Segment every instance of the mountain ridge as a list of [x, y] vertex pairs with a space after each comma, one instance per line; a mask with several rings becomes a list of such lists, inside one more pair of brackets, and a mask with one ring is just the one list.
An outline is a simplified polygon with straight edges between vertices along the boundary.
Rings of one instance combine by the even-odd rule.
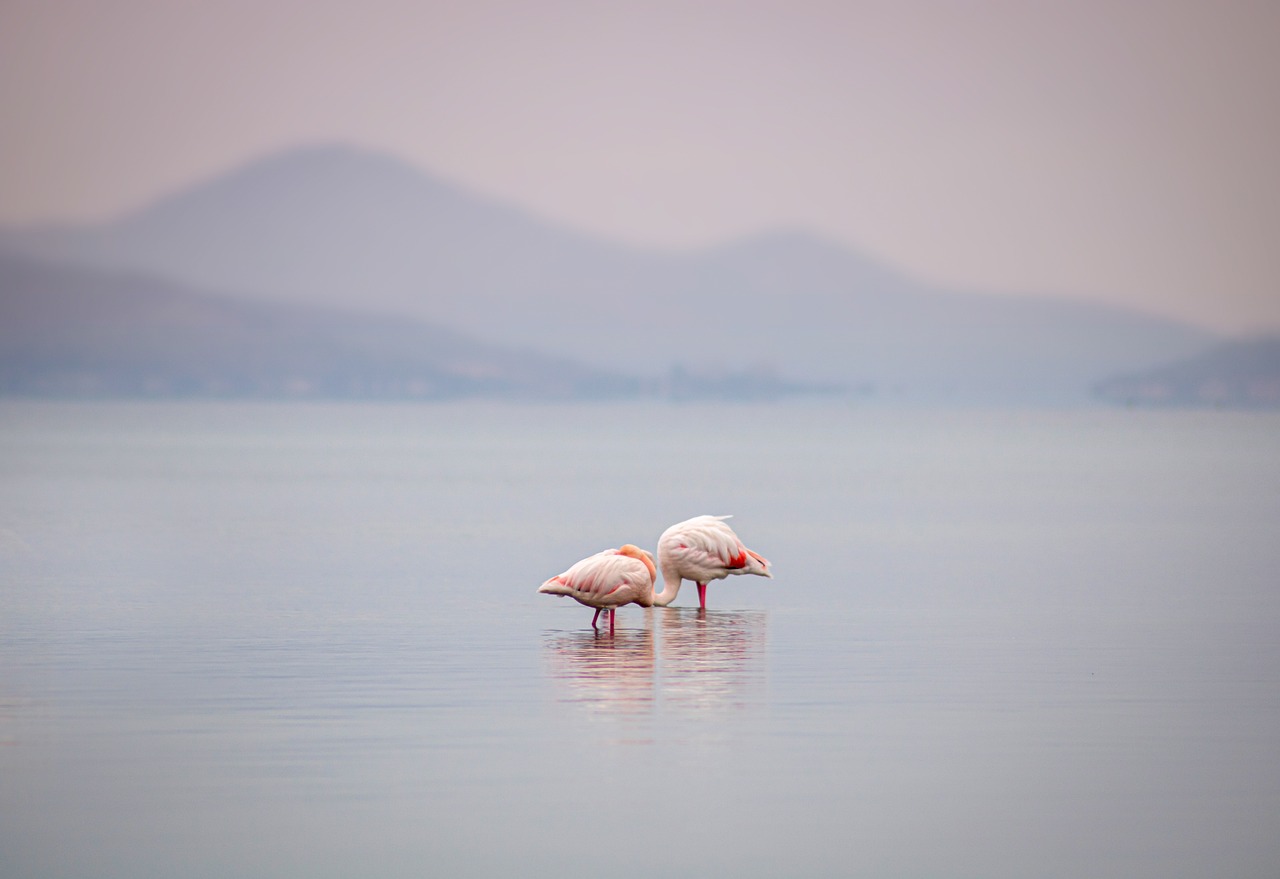
[[916, 281], [842, 245], [794, 229], [764, 233], [699, 251], [656, 252], [596, 239], [434, 178], [396, 159], [331, 145], [287, 152], [233, 170], [105, 225], [5, 231], [0, 242], [27, 253], [77, 265], [136, 269], [198, 286], [266, 300], [300, 302], [413, 318], [448, 327], [492, 344], [526, 347], [624, 373], [659, 376], [676, 367], [729, 371], [768, 367], [812, 381], [894, 388], [913, 400], [1086, 401], [1089, 387], [1103, 377], [1193, 353], [1212, 342], [1213, 334], [1169, 320], [1079, 301], [950, 290]]
[[634, 397], [642, 388], [636, 377], [604, 372], [542, 355], [478, 343], [443, 327], [338, 310], [258, 301], [183, 287], [173, 282], [132, 272], [60, 265], [0, 251], [0, 393], [41, 396], [213, 396], [289, 398], [330, 397], [436, 399], [481, 396], [545, 399]]

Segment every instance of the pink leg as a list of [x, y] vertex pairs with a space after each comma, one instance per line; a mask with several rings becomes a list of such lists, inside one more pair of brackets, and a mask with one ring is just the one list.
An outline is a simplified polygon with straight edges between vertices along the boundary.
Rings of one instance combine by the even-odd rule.
[[592, 625], [593, 630], [597, 628], [597, 621], [602, 609], [598, 608], [593, 616]]
[[616, 609], [611, 609], [607, 612], [609, 613], [609, 617], [610, 635], [612, 636], [614, 632]]
[[697, 582], [697, 587], [699, 596], [700, 608], [705, 610], [706, 606], [706, 592], [707, 584], [702, 582]]

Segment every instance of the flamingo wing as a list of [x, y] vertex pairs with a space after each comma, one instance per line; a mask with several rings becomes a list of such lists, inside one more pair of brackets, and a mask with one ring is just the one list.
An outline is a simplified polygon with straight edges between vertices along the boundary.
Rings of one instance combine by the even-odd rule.
[[702, 582], [708, 579], [719, 579], [735, 573], [755, 573], [767, 576], [769, 564], [764, 558], [746, 548], [731, 528], [722, 521], [726, 517], [700, 516], [672, 526], [660, 538], [659, 553], [679, 572], [687, 578]]
[[615, 607], [635, 601], [652, 592], [653, 578], [649, 568], [644, 562], [630, 556], [619, 554], [619, 550], [606, 550], [577, 562], [563, 573], [546, 581], [539, 591], [569, 596], [586, 605], [594, 607]]

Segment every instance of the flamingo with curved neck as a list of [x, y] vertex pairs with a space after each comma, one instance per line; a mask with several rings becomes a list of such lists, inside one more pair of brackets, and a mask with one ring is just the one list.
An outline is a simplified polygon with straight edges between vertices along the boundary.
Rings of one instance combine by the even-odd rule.
[[658, 543], [658, 559], [664, 582], [663, 592], [654, 596], [653, 604], [660, 606], [669, 605], [676, 597], [684, 578], [694, 581], [698, 588], [700, 608], [706, 609], [706, 585], [712, 580], [725, 578], [731, 575], [750, 574], [772, 578], [769, 561], [746, 547], [731, 528], [722, 521], [732, 517], [703, 515], [670, 526], [661, 536]]
[[[602, 551], [579, 561], [564, 572], [545, 581], [538, 591], [542, 593], [572, 597], [580, 603], [596, 610], [591, 626], [596, 629], [601, 612], [608, 612], [610, 634], [614, 633], [616, 608], [632, 603], [646, 608], [657, 603], [654, 588], [657, 571], [651, 554], [631, 544], [626, 544], [619, 548]], [[675, 597], [673, 593], [665, 604]]]

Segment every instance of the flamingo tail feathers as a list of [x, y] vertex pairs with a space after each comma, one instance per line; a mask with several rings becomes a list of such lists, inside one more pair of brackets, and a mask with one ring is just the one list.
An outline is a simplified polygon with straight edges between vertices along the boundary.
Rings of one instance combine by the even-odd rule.
[[570, 596], [573, 594], [573, 590], [558, 577], [547, 580], [539, 587], [538, 592], [555, 595]]

